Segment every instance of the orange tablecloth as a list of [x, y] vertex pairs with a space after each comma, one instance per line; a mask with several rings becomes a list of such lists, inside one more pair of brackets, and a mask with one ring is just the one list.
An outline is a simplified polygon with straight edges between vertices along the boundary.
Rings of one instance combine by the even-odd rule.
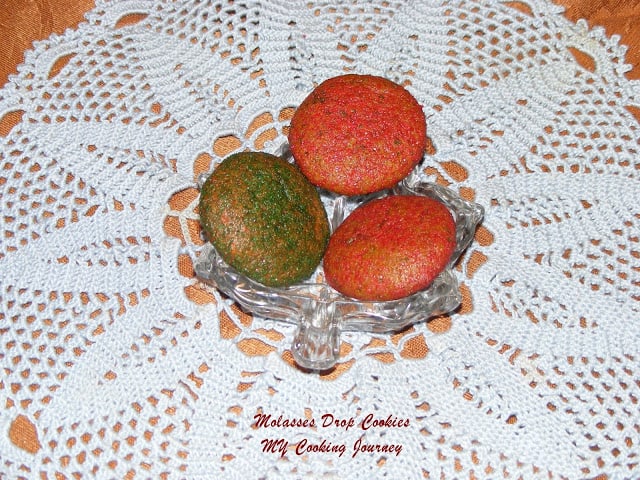
[[[66, 0], [62, 1], [42, 0], [19, 1], [13, 0], [3, 0], [0, 4], [0, 35], [3, 45], [0, 57], [0, 84], [4, 84], [9, 74], [15, 72], [16, 65], [22, 61], [24, 50], [28, 48], [34, 40], [43, 39], [54, 33], [60, 33], [82, 21], [85, 12], [94, 6], [94, 0]], [[640, 0], [556, 0], [556, 2], [566, 8], [566, 17], [573, 21], [583, 18], [587, 19], [591, 26], [604, 26], [608, 35], [617, 34], [621, 36], [621, 42], [629, 47], [626, 60], [635, 67], [629, 74], [629, 78], [640, 78], [640, 40]]]
[[[4, 39], [0, 58], [0, 84], [4, 84], [10, 75], [16, 72], [16, 68], [23, 60], [24, 50], [29, 49], [33, 41], [47, 38], [51, 33], [61, 33], [68, 28], [72, 28], [83, 20], [85, 13], [95, 6], [95, 0], [66, 0], [59, 2], [47, 0], [35, 0], [25, 1], [3, 0], [0, 4], [0, 38]], [[600, 26], [604, 27], [608, 35], [620, 35], [622, 44], [628, 46], [626, 62], [634, 67], [626, 76], [631, 79], [640, 79], [640, 1], [606, 0], [555, 0], [557, 4], [561, 5], [566, 9], [565, 16], [571, 20], [586, 19], [591, 27]], [[640, 112], [632, 111], [639, 119]]]
[[[33, 41], [46, 38], [53, 33], [61, 33], [67, 28], [72, 28], [82, 21], [84, 13], [94, 6], [94, 0], [67, 0], [59, 2], [52, 0], [32, 0], [28, 1], [4, 0], [0, 3], [0, 35], [2, 39], [2, 49], [0, 56], [0, 83], [4, 84], [10, 75], [16, 72], [17, 65], [22, 61], [25, 49], [29, 49]], [[640, 1], [602, 0], [557, 0], [558, 3], [566, 7], [566, 16], [573, 21], [583, 18], [587, 19], [591, 26], [599, 25], [604, 27], [608, 35], [617, 34], [621, 36], [621, 43], [628, 46], [627, 60], [634, 68], [626, 75], [630, 78], [640, 78]], [[19, 418], [12, 426], [12, 438], [15, 443], [21, 445], [26, 451], [34, 451], [39, 448], [38, 441], [28, 420]]]

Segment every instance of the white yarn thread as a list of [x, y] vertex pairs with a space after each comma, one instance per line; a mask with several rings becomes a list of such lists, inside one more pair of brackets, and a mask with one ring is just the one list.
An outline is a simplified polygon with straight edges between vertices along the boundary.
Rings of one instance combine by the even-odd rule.
[[[0, 145], [0, 200], [4, 217], [0, 246], [0, 360], [5, 374], [0, 385], [0, 477], [15, 478], [81, 474], [103, 478], [122, 478], [131, 473], [147, 478], [419, 478], [426, 473], [433, 478], [590, 478], [602, 473], [613, 479], [638, 477], [640, 261], [638, 175], [638, 122], [625, 107], [640, 105], [638, 82], [626, 80], [625, 48], [601, 29], [565, 20], [559, 7], [543, 0], [529, 0], [523, 13], [507, 3], [485, 1], [427, 2], [185, 1], [102, 0], [78, 28], [36, 43], [18, 72], [0, 92], [0, 115], [21, 110], [22, 118]], [[282, 359], [293, 335], [292, 326], [258, 318], [246, 326], [230, 301], [214, 291], [215, 304], [195, 305], [183, 292], [196, 281], [179, 274], [178, 255], [198, 256], [199, 246], [187, 233], [197, 202], [178, 212], [166, 206], [172, 195], [196, 184], [193, 162], [203, 151], [219, 161], [212, 147], [217, 139], [232, 134], [243, 148], [254, 148], [263, 132], [276, 131], [263, 147], [274, 153], [286, 139], [280, 111], [298, 105], [317, 81], [346, 72], [378, 74], [404, 84], [423, 103], [436, 153], [425, 158], [425, 177], [438, 176], [455, 188], [469, 188], [486, 210], [484, 227], [494, 238], [489, 244], [473, 244], [463, 260], [460, 277], [472, 297], [472, 311], [453, 315], [450, 330], [437, 334], [421, 323], [395, 344], [384, 335], [345, 333], [351, 367], [333, 381], [293, 369]], [[325, 414], [360, 421], [368, 414], [408, 418], [409, 427], [368, 430], [330, 428], [253, 429], [256, 412], [318, 420]], [[346, 445], [346, 454], [285, 452], [285, 458], [263, 451], [262, 441], [275, 437]], [[8, 428], [17, 415], [26, 415], [36, 427], [41, 449], [27, 453], [9, 441]], [[351, 454], [357, 440], [403, 446], [401, 454]], [[406, 360], [401, 354], [408, 341], [422, 336], [430, 350], [423, 360]], [[247, 356], [237, 345], [257, 339], [274, 351], [269, 356]], [[169, 238], [162, 225], [168, 215], [177, 215], [186, 242]], [[240, 330], [232, 340], [221, 337], [218, 319], [222, 314]], [[579, 65], [569, 48], [580, 49], [594, 60], [594, 69]], [[148, 15], [138, 23], [118, 28], [118, 21], [130, 12]], [[463, 177], [453, 179], [444, 164], [454, 161], [466, 171]], [[473, 252], [487, 259], [475, 272], [466, 263]], [[274, 121], [256, 131], [251, 122], [266, 112]], [[70, 60], [55, 76], [50, 75], [53, 64], [66, 55]], [[387, 365], [371, 355], [392, 355]]]

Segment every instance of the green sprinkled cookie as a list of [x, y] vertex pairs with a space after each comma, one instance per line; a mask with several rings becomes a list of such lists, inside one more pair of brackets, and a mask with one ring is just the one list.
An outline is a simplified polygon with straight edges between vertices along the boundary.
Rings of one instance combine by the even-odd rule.
[[267, 286], [278, 287], [295, 284], [310, 277], [321, 261], [330, 234], [327, 216], [317, 190], [296, 167], [279, 157], [262, 152], [241, 152], [228, 157], [220, 163], [202, 186], [199, 204], [200, 221], [208, 239], [225, 262], [244, 275]]

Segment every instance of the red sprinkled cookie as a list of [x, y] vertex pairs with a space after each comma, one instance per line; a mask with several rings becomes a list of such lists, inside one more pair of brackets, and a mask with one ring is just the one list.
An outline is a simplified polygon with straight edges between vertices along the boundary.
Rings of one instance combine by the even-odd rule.
[[359, 300], [374, 301], [395, 300], [415, 293], [427, 287], [446, 266], [456, 246], [456, 225], [447, 207], [438, 201], [427, 197], [410, 195], [392, 195], [370, 201], [358, 207], [342, 222], [330, 238], [323, 262], [326, 280], [333, 288], [345, 295]]
[[426, 120], [421, 105], [405, 88], [387, 79], [378, 76], [349, 74], [331, 78], [318, 85], [296, 110], [292, 119], [288, 138], [292, 153], [301, 170], [313, 184], [339, 194], [354, 195], [370, 193], [391, 187], [408, 175], [422, 158], [426, 147]]

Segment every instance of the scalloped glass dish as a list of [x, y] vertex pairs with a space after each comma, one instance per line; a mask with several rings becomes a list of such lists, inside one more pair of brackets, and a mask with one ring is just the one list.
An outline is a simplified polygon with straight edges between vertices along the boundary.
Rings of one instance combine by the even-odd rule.
[[334, 366], [339, 358], [340, 335], [342, 331], [362, 331], [380, 333], [392, 333], [418, 322], [425, 321], [431, 317], [450, 312], [461, 304], [461, 296], [457, 279], [452, 270], [459, 257], [472, 241], [477, 226], [483, 217], [484, 211], [481, 205], [465, 200], [449, 189], [438, 185], [421, 181], [413, 173], [392, 189], [361, 197], [345, 197], [321, 191], [321, 198], [326, 208], [332, 231], [359, 205], [374, 198], [395, 194], [410, 194], [431, 197], [440, 201], [448, 207], [456, 223], [456, 247], [447, 266], [426, 289], [399, 300], [379, 302], [365, 302], [344, 296], [325, 283], [321, 265], [307, 282], [283, 288], [267, 287], [244, 276], [225, 263], [210, 243], [206, 243], [195, 264], [195, 275], [205, 283], [219, 290], [234, 300], [248, 312], [262, 317], [297, 324], [297, 329], [291, 347], [292, 355], [299, 366], [312, 370], [326, 370]]

